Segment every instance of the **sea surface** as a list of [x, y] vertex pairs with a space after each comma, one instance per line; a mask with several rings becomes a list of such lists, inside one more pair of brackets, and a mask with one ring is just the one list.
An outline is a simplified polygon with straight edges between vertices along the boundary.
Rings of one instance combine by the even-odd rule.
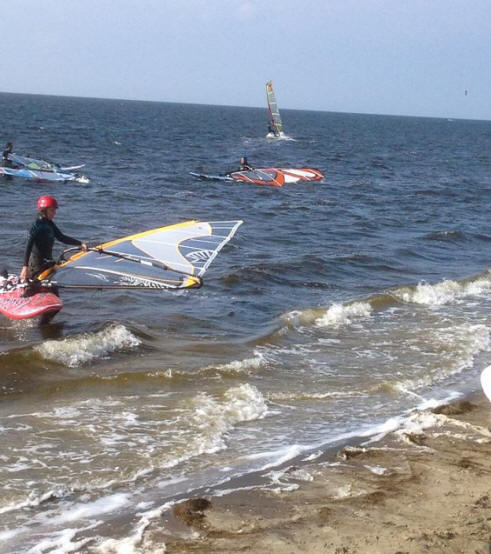
[[[209, 268], [202, 289], [177, 292], [147, 291], [64, 291], [64, 308], [48, 326], [0, 319], [0, 552], [141, 552], [146, 527], [159, 520], [176, 500], [238, 487], [249, 474], [261, 475], [264, 487], [279, 485], [274, 469], [296, 458], [304, 458], [396, 426], [416, 408], [440, 403], [479, 389], [479, 372], [491, 362], [491, 222], [491, 122], [281, 110], [288, 140], [266, 140], [268, 116], [265, 109], [5, 94], [0, 94], [1, 142], [13, 141], [15, 153], [58, 161], [64, 165], [85, 164], [83, 171], [91, 183], [41, 184], [20, 179], [2, 180], [0, 263], [14, 273], [20, 270], [27, 231], [34, 219], [36, 200], [42, 194], [55, 195], [60, 205], [55, 221], [64, 233], [94, 244], [187, 219], [245, 221]], [[189, 171], [217, 174], [233, 169], [244, 154], [255, 167], [283, 166], [319, 168], [325, 175], [323, 181], [275, 187], [195, 180]]]

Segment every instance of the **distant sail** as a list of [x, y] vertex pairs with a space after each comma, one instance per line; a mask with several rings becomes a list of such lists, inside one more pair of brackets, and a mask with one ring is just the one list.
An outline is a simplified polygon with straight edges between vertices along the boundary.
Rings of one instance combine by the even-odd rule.
[[49, 162], [44, 160], [36, 159], [30, 157], [19, 155], [14, 153], [10, 153], [9, 158], [13, 163], [24, 167], [25, 168], [33, 170], [58, 172], [69, 171], [79, 169], [85, 166], [85, 164], [80, 164], [69, 166], [62, 166], [53, 162]]
[[61, 173], [54, 171], [42, 171], [25, 168], [15, 169], [17, 168], [0, 167], [0, 175], [6, 175], [12, 177], [20, 177], [26, 179], [37, 181], [55, 181], [59, 182], [72, 181], [76, 181], [82, 183], [87, 183], [89, 182], [87, 178], [80, 175], [69, 173]]
[[269, 112], [270, 112], [271, 121], [277, 135], [278, 135], [282, 132], [283, 126], [278, 106], [273, 89], [273, 84], [271, 80], [266, 83], [266, 92]]
[[230, 177], [237, 181], [243, 181], [260, 185], [267, 185], [281, 187], [286, 183], [282, 173], [274, 169], [255, 169], [253, 170], [231, 172]]
[[37, 278], [55, 281], [57, 285], [67, 288], [92, 288], [103, 289], [132, 288], [155, 289], [177, 289], [199, 287], [202, 283], [201, 278], [222, 247], [232, 238], [242, 220], [209, 222], [190, 221], [139, 233], [108, 242], [86, 252], [79, 252], [55, 267], [55, 271], [47, 270]]
[[42, 160], [40, 160], [12, 153], [9, 154], [9, 158], [13, 163], [21, 165], [29, 169], [33, 170], [48, 171], [52, 171], [56, 172], [60, 171], [61, 167], [56, 164]]

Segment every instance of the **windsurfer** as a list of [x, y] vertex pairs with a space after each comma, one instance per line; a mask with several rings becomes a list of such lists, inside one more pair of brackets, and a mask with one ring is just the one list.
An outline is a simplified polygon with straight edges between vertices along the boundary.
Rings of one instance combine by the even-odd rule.
[[9, 154], [11, 154], [13, 149], [13, 145], [11, 142], [7, 142], [5, 146], [5, 149], [2, 154], [2, 163], [3, 167], [12, 167], [12, 163], [9, 157]]
[[271, 121], [268, 125], [268, 134], [270, 134], [274, 136], [279, 136], [275, 128], [272, 123]]
[[246, 158], [245, 156], [240, 159], [240, 164], [238, 170], [239, 171], [252, 171], [253, 169], [248, 163], [247, 156]]
[[[14, 145], [10, 142], [6, 142], [5, 149], [2, 154], [2, 167], [11, 168], [15, 167], [9, 157], [9, 155], [12, 151]], [[12, 180], [12, 176], [8, 175], [3, 175], [4, 179], [8, 180]]]
[[28, 234], [28, 240], [25, 251], [24, 262], [20, 275], [20, 280], [32, 279], [42, 271], [54, 265], [52, 254], [53, 245], [55, 239], [63, 243], [76, 246], [80, 246], [83, 251], [87, 250], [86, 244], [77, 239], [72, 238], [63, 234], [53, 221], [58, 204], [55, 198], [51, 196], [41, 196], [37, 203], [38, 215]]

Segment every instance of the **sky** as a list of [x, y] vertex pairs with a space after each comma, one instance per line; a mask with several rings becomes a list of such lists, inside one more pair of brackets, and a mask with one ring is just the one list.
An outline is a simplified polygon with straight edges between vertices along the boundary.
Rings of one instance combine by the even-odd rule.
[[260, 107], [265, 106], [265, 82], [272, 78], [280, 108], [491, 120], [491, 0], [9, 0], [3, 0], [0, 33], [1, 53], [0, 92], [9, 92]]

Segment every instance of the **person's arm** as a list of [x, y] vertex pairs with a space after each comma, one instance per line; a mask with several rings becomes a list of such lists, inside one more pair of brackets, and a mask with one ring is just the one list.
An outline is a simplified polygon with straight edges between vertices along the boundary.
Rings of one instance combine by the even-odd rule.
[[34, 242], [34, 233], [32, 227], [28, 235], [28, 239], [25, 250], [23, 264], [19, 277], [20, 280], [26, 280], [28, 275], [28, 266], [29, 260]]
[[77, 246], [82, 246], [83, 245], [82, 241], [79, 240], [68, 236], [63, 234], [56, 225], [52, 222], [54, 234], [57, 240], [65, 244]]
[[27, 280], [28, 274], [28, 266], [26, 265], [24, 265], [21, 270], [19, 277], [20, 280], [23, 281]]
[[30, 231], [29, 235], [25, 250], [24, 257], [24, 266], [27, 266], [28, 264], [34, 241], [34, 237], [32, 233]]

